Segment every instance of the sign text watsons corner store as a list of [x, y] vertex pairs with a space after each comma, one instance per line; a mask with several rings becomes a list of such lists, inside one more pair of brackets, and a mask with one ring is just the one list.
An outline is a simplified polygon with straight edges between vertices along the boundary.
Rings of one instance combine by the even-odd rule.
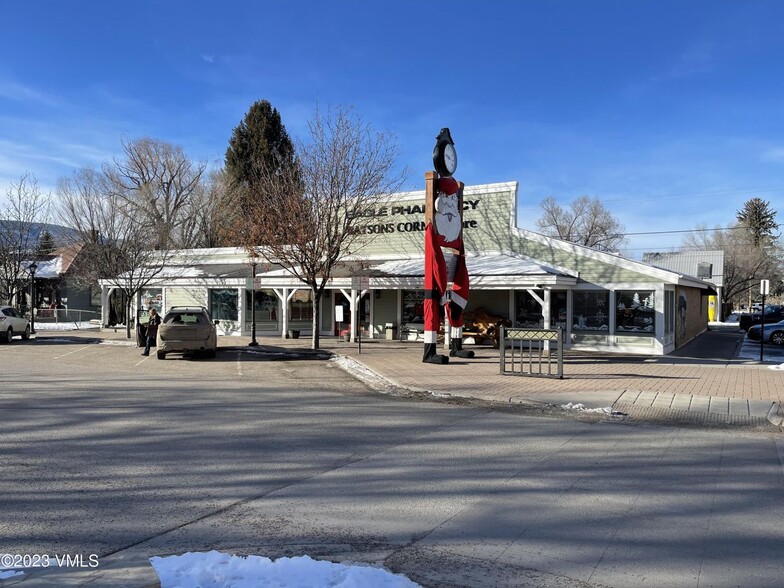
[[[408, 215], [424, 215], [426, 206], [422, 205], [397, 205], [366, 209], [349, 213], [350, 218], [365, 218], [371, 221], [367, 224], [357, 224], [352, 229], [355, 233], [372, 235], [373, 234], [385, 234], [399, 232], [423, 232], [426, 226], [424, 220], [412, 221], [399, 219]], [[463, 211], [476, 210], [480, 200], [465, 200], [463, 204]], [[463, 220], [463, 228], [477, 228], [479, 223], [475, 220]]]

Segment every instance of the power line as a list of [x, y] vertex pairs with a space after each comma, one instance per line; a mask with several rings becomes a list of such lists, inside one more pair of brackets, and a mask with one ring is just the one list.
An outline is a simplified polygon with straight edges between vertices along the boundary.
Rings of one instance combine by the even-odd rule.
[[682, 230], [657, 231], [645, 232], [636, 232], [619, 234], [619, 236], [628, 236], [651, 235], [686, 233], [716, 231], [733, 230], [740, 230], [748, 228], [741, 226], [737, 226], [735, 227], [726, 227], [694, 229]]

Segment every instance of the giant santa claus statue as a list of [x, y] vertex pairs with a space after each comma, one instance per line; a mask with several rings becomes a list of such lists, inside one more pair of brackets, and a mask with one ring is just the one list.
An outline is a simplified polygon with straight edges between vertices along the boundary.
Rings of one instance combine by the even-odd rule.
[[438, 137], [433, 156], [436, 173], [430, 172], [426, 175], [425, 269], [424, 278], [425, 297], [424, 304], [425, 338], [423, 362], [439, 364], [446, 364], [449, 360], [448, 356], [437, 354], [437, 337], [444, 315], [448, 318], [450, 333], [450, 357], [470, 358], [474, 356], [473, 351], [462, 350], [462, 315], [468, 300], [469, 280], [465, 260], [465, 252], [462, 235], [463, 227], [462, 185], [452, 177], [457, 165], [457, 157], [449, 129], [443, 129]]

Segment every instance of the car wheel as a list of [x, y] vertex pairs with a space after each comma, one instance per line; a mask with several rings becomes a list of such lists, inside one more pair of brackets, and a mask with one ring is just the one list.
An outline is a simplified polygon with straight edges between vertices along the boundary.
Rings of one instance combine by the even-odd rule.
[[162, 351], [157, 351], [156, 353], [157, 359], [162, 360], [164, 360], [166, 355], [166, 353]]
[[29, 340], [30, 336], [30, 328], [29, 324], [28, 324], [25, 329], [25, 331], [22, 336], [22, 339], [25, 340]]
[[770, 342], [776, 345], [784, 345], [784, 331], [777, 330], [770, 334]]
[[9, 327], [6, 334], [6, 341], [7, 343], [11, 343], [14, 335], [13, 328], [9, 326]]

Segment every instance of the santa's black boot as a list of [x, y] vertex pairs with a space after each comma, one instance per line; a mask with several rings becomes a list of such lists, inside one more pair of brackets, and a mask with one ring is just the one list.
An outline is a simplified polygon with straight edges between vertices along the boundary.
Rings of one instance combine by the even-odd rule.
[[462, 339], [453, 338], [450, 343], [450, 357], [467, 358], [473, 358], [475, 355], [474, 351], [470, 350], [462, 350]]
[[449, 360], [447, 356], [436, 354], [436, 343], [425, 343], [424, 348], [423, 363], [442, 364], [448, 364]]

